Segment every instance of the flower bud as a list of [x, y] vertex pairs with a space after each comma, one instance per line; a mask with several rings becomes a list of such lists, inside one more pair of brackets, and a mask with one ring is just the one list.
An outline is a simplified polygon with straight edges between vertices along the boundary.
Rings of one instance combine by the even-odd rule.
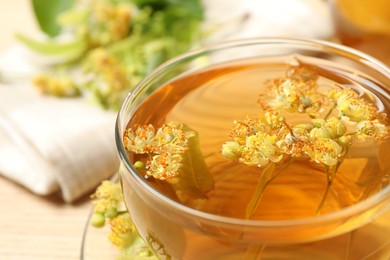
[[117, 216], [118, 214], [118, 210], [115, 208], [114, 207], [107, 209], [107, 210], [104, 214], [105, 217], [109, 218], [113, 218]]
[[238, 143], [234, 142], [226, 142], [222, 147], [222, 155], [227, 158], [236, 160], [241, 157], [242, 152], [242, 148], [241, 147]]
[[320, 127], [322, 128], [313, 128], [310, 132], [310, 137], [313, 138], [317, 138], [330, 139], [331, 137], [331, 136], [325, 127]]
[[105, 218], [103, 214], [99, 213], [96, 213], [92, 214], [90, 222], [92, 226], [97, 227], [103, 227], [105, 223]]
[[325, 126], [331, 137], [332, 138], [336, 138], [341, 136], [344, 135], [347, 129], [345, 125], [338, 119], [334, 117], [331, 118], [326, 121]]
[[346, 135], [339, 137], [339, 139], [338, 139], [340, 144], [344, 146], [348, 146], [352, 144], [352, 137], [349, 135]]

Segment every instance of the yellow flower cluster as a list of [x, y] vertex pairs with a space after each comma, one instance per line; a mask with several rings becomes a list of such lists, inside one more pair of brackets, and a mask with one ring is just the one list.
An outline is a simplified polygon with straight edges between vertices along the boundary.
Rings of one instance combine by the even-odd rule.
[[[282, 160], [284, 156], [298, 157], [303, 158], [308, 157], [319, 163], [331, 166], [335, 166], [345, 150], [337, 141], [333, 140], [331, 136], [335, 138], [342, 136], [345, 131], [339, 129], [341, 123], [331, 119], [330, 122], [314, 120], [310, 123], [304, 125], [302, 124], [291, 127], [285, 123], [283, 117], [279, 116], [282, 119], [276, 124], [269, 124], [265, 118], [270, 118], [270, 112], [266, 112], [264, 117], [257, 119], [249, 119], [242, 121], [234, 122], [235, 125], [230, 135], [232, 140], [225, 143], [222, 147], [222, 155], [230, 159], [236, 160], [249, 166], [263, 167], [270, 162], [276, 163]], [[278, 114], [273, 111], [273, 115]]]
[[347, 116], [351, 121], [358, 122], [364, 120], [374, 120], [377, 116], [377, 109], [372, 105], [359, 98], [356, 92], [351, 89], [344, 89], [340, 91], [332, 90], [328, 96], [336, 101], [336, 108], [338, 109], [340, 117]]
[[129, 152], [137, 154], [143, 154], [147, 155], [146, 165], [137, 163], [146, 169], [146, 174], [160, 180], [172, 180], [179, 175], [179, 171], [183, 159], [183, 155], [188, 149], [188, 139], [195, 136], [195, 132], [185, 129], [184, 125], [171, 122], [171, 123], [166, 124], [156, 130], [153, 125], [135, 125], [134, 128], [128, 128], [125, 133], [124, 138], [124, 143], [125, 147]]
[[300, 62], [298, 66], [290, 66], [286, 73], [286, 77], [269, 80], [267, 83], [272, 93], [273, 98], [267, 102], [266, 107], [269, 107], [274, 110], [283, 110], [293, 112], [308, 113], [309, 115], [316, 116], [326, 101], [326, 96], [317, 91], [318, 87], [317, 81], [318, 75], [310, 67], [302, 66], [301, 67]]
[[131, 85], [124, 67], [119, 61], [102, 48], [97, 48], [89, 56], [84, 66], [84, 70], [87, 74], [87, 78], [85, 84], [87, 88], [99, 102], [105, 108], [115, 108], [114, 106], [118, 105], [127, 93], [128, 90]]
[[132, 242], [133, 238], [132, 234], [134, 233], [137, 234], [136, 228], [133, 222], [129, 213], [127, 212], [123, 212], [125, 213], [119, 215], [116, 217], [109, 220], [111, 231], [109, 238], [110, 242], [118, 248], [121, 249], [121, 248], [125, 248], [130, 245], [133, 241]]
[[117, 217], [118, 213], [123, 206], [123, 202], [121, 190], [120, 186], [109, 181], [103, 181], [101, 185], [97, 188], [95, 192], [91, 197], [92, 199], [94, 217], [91, 219], [97, 221], [92, 223], [92, 224], [96, 226], [103, 226], [105, 222], [105, 217], [110, 218]]
[[249, 166], [256, 166], [261, 167], [268, 164], [270, 162], [277, 162], [282, 159], [282, 155], [276, 144], [277, 138], [277, 134], [285, 129], [283, 124], [284, 120], [283, 118], [278, 118], [277, 114], [272, 114], [267, 112], [265, 116], [257, 119], [248, 118], [247, 120], [234, 122], [234, 127], [230, 135], [232, 140], [225, 143], [222, 148], [222, 155], [231, 159], [235, 159]]
[[[275, 79], [268, 82], [272, 88], [273, 98], [260, 102], [265, 111], [264, 116], [257, 119], [249, 119], [234, 122], [234, 126], [230, 134], [230, 140], [222, 145], [222, 155], [230, 159], [236, 160], [247, 165], [261, 167], [266, 165], [270, 162], [277, 163], [286, 157], [309, 158], [315, 162], [328, 166], [337, 166], [345, 155], [348, 147], [352, 142], [353, 137], [362, 140], [373, 138], [380, 142], [390, 137], [390, 128], [385, 123], [385, 115], [380, 114], [375, 107], [361, 98], [351, 89], [333, 90], [327, 95], [319, 93], [317, 80], [318, 76], [313, 68], [298, 62], [298, 66], [291, 66], [287, 71], [287, 77]], [[289, 125], [280, 113], [284, 111], [302, 113], [306, 113], [312, 118], [309, 122], [293, 125]], [[333, 100], [334, 104], [324, 119], [319, 118], [317, 113], [330, 105]], [[333, 110], [337, 111], [337, 116], [332, 116]]]
[[111, 230], [109, 237], [109, 239], [113, 244], [119, 248], [124, 248], [130, 243], [133, 236], [136, 232], [135, 227], [128, 212], [125, 209], [120, 185], [109, 181], [103, 181], [92, 196], [93, 212], [91, 219], [91, 224], [96, 227], [101, 227], [105, 225], [106, 219], [108, 219]]
[[124, 38], [128, 35], [130, 27], [131, 21], [131, 6], [124, 3], [120, 3], [114, 6], [111, 2], [103, 1], [97, 1], [95, 0], [92, 6], [91, 23], [97, 23], [101, 29], [97, 32], [93, 31], [91, 33], [91, 39], [92, 43], [96, 42], [97, 46], [105, 45], [119, 40]]
[[76, 4], [76, 9], [68, 13], [66, 12], [59, 17], [58, 22], [70, 30], [75, 31], [78, 35], [86, 40], [90, 48], [94, 48], [99, 46], [103, 46], [125, 38], [129, 33], [132, 21], [132, 15], [131, 17], [132, 8], [130, 4], [122, 2], [118, 3], [114, 1], [104, 0], [79, 0]]
[[76, 84], [72, 81], [70, 77], [66, 75], [47, 75], [41, 74], [36, 76], [33, 80], [33, 85], [43, 94], [52, 95], [60, 97], [65, 97], [76, 96], [80, 95], [80, 91]]

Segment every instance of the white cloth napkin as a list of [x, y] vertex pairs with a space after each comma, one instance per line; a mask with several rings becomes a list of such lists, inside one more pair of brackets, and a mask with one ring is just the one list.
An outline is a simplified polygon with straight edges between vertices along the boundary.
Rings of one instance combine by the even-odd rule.
[[329, 39], [333, 36], [334, 32], [327, 0], [229, 0], [203, 0], [206, 12], [206, 17], [205, 28], [211, 32], [209, 42], [233, 40], [245, 38], [281, 36], [286, 37], [302, 37], [318, 39]]
[[[116, 113], [105, 111], [94, 105], [88, 104], [85, 100], [77, 98], [59, 98], [40, 95], [31, 85], [28, 79], [7, 84], [0, 84], [0, 173], [40, 195], [45, 195], [60, 192], [65, 202], [71, 202], [90, 192], [103, 180], [114, 174], [118, 166], [114, 137], [114, 129]], [[29, 64], [22, 49], [17, 47], [10, 50], [1, 57], [1, 64], [0, 71], [16, 72], [22, 75], [34, 73], [34, 64]]]
[[[65, 201], [72, 202], [89, 192], [104, 179], [114, 174], [118, 166], [114, 137], [115, 113], [104, 111], [80, 99], [65, 99], [43, 96], [35, 91], [27, 79], [9, 84], [0, 84], [0, 173], [40, 195], [45, 195], [60, 192]], [[205, 27], [211, 30], [210, 42], [222, 41], [259, 36], [295, 36], [326, 39], [332, 36], [332, 28], [325, 0], [204, 0], [206, 11]], [[37, 68], [26, 57], [26, 51], [19, 47], [0, 56], [0, 71], [15, 72], [23, 75], [36, 73]]]

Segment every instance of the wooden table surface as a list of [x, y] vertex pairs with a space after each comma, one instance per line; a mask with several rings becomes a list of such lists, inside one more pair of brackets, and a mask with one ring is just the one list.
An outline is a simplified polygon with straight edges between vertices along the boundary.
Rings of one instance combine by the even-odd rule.
[[[66, 204], [54, 196], [50, 197], [41, 197], [34, 194], [5, 178], [0, 176], [0, 259], [3, 260], [29, 259], [27, 260], [79, 259], [83, 233], [91, 206], [89, 199], [87, 197], [74, 204]], [[37, 27], [32, 14], [29, 0], [0, 0], [0, 54], [15, 42], [13, 34], [17, 31], [22, 32], [27, 34], [36, 31]]]

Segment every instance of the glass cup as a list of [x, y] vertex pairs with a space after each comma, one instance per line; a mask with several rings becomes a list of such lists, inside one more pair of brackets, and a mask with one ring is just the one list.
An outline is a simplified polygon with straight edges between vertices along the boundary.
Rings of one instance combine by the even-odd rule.
[[[369, 259], [388, 259], [390, 252], [390, 202], [389, 167], [386, 163], [387, 173], [382, 190], [364, 200], [335, 212], [308, 218], [287, 220], [259, 220], [237, 219], [202, 212], [179, 203], [165, 196], [154, 189], [137, 172], [125, 149], [122, 139], [128, 122], [132, 119], [139, 106], [161, 87], [173, 80], [213, 65], [237, 60], [278, 58], [290, 55], [301, 55], [331, 64], [346, 66], [355, 75], [363, 74], [377, 82], [382, 87], [375, 92], [389, 105], [390, 70], [383, 64], [371, 57], [352, 49], [332, 43], [320, 41], [285, 38], [260, 38], [226, 43], [188, 53], [163, 64], [143, 79], [127, 97], [118, 115], [116, 127], [116, 140], [118, 152], [121, 158], [120, 177], [126, 204], [139, 233], [160, 259], [302, 259]], [[152, 106], [148, 107], [143, 114], [137, 114], [139, 122], [148, 122], [160, 108], [159, 100], [155, 100]], [[386, 161], [386, 154], [381, 160]]]
[[390, 65], [390, 1], [386, 0], [362, 0], [358, 1], [352, 0], [330, 0], [331, 11], [336, 31], [336, 36], [342, 44], [358, 49], [371, 55]]

